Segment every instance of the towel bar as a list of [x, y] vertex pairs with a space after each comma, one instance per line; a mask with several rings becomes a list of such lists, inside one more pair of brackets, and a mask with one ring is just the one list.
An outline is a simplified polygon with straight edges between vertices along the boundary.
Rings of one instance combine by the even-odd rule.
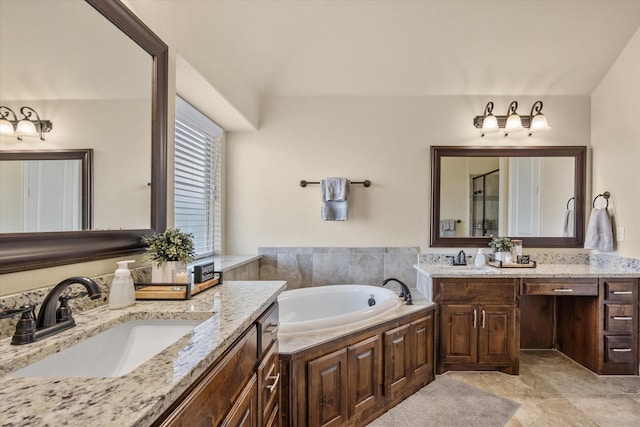
[[[361, 184], [365, 186], [363, 187], [370, 187], [371, 185], [371, 181], [369, 180], [366, 180], [362, 181], [351, 181], [350, 184]], [[322, 182], [309, 181], [305, 180], [301, 180], [299, 183], [300, 187], [305, 187], [310, 184], [319, 184]]]
[[608, 201], [610, 197], [610, 192], [608, 191], [604, 191], [606, 192], [597, 195], [594, 199], [592, 205], [593, 208], [595, 208], [595, 204], [596, 200], [600, 197], [603, 197], [606, 201], [606, 207], [604, 208], [608, 208], [609, 203]]
[[576, 201], [575, 200], [575, 197], [571, 197], [567, 202], [566, 209], [567, 207], [567, 211], [569, 209], [569, 205], [572, 200]]

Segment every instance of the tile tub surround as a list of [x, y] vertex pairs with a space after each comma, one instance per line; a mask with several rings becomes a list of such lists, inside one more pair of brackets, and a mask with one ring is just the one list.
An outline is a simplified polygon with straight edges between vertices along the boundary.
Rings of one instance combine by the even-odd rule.
[[[233, 342], [272, 303], [286, 286], [284, 281], [262, 282], [239, 281], [222, 284], [195, 296], [189, 301], [144, 301], [123, 310], [109, 310], [104, 306], [75, 315], [78, 326], [33, 344], [13, 347], [8, 339], [0, 341], [2, 386], [0, 390], [0, 411], [3, 425], [37, 426], [61, 424], [83, 426], [91, 425], [136, 426], [148, 426], [169, 407]], [[149, 318], [208, 318], [204, 323], [169, 347], [125, 376], [113, 378], [93, 378], [89, 381], [82, 378], [17, 378], [3, 377], [6, 373], [36, 361], [123, 321]]]
[[[26, 305], [36, 305], [36, 313], [40, 310], [40, 305], [55, 284], [48, 284], [41, 288], [10, 295], [0, 296], [0, 309], [14, 309]], [[78, 298], [68, 301], [74, 315], [78, 313], [98, 307], [108, 303], [108, 296], [114, 273], [91, 277], [103, 290], [102, 298], [93, 301], [88, 298]], [[213, 258], [216, 271], [228, 271], [259, 259], [260, 255], [230, 255], [228, 256], [217, 256]], [[20, 316], [15, 316], [12, 318], [0, 319], [0, 340], [12, 336], [15, 331], [15, 326]], [[149, 282], [151, 276], [150, 265], [140, 267], [130, 267], [134, 282], [139, 283]], [[70, 286], [70, 293], [74, 295], [85, 290], [83, 286], [75, 284]], [[114, 260], [114, 272], [116, 267]]]
[[416, 262], [418, 254], [418, 247], [258, 247], [258, 252], [262, 257], [260, 261], [260, 280], [286, 280], [288, 284], [288, 289], [293, 289], [317, 286], [354, 283], [379, 286], [385, 278], [395, 277], [404, 282], [411, 288], [416, 288], [416, 276], [413, 266]]

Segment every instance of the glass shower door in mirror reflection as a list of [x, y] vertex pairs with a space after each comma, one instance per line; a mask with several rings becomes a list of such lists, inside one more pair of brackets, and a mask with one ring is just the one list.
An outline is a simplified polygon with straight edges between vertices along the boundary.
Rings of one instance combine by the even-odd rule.
[[[570, 157], [442, 157], [441, 164], [440, 237], [490, 237], [503, 235], [525, 237], [570, 237], [574, 233], [572, 225], [567, 223], [567, 218], [571, 218], [567, 201], [574, 196], [574, 160]], [[455, 234], [448, 228], [454, 223]]]
[[0, 188], [0, 233], [71, 231], [83, 231], [82, 216], [82, 160], [72, 160], [0, 160], [0, 180], [3, 184]]

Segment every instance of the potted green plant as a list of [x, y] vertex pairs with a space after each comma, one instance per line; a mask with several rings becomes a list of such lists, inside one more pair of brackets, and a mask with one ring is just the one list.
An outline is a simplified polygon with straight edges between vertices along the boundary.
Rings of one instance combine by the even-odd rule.
[[178, 229], [168, 228], [164, 232], [155, 234], [151, 236], [143, 236], [142, 239], [148, 246], [146, 249], [146, 258], [152, 262], [152, 277], [151, 281], [154, 283], [172, 283], [175, 271], [186, 271], [186, 264], [192, 260], [195, 254], [195, 250], [193, 240], [193, 234], [182, 232]]
[[488, 245], [493, 249], [494, 253], [494, 257], [496, 261], [507, 261], [505, 254], [510, 254], [513, 247], [513, 243], [511, 239], [507, 237], [495, 237], [491, 239]]

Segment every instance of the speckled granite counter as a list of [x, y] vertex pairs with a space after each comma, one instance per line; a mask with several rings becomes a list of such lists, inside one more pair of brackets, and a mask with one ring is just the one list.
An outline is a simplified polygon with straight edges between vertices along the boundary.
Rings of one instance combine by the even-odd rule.
[[447, 266], [428, 264], [421, 264], [414, 266], [419, 272], [431, 277], [465, 277], [476, 276], [490, 278], [554, 277], [640, 277], [640, 272], [636, 271], [602, 267], [586, 264], [540, 264], [533, 268], [498, 268], [490, 266], [474, 267], [476, 266]]
[[[286, 285], [283, 281], [237, 282], [223, 283], [186, 301], [138, 301], [134, 306], [120, 310], [109, 310], [105, 306], [74, 315], [78, 326], [33, 344], [22, 346], [12, 346], [9, 339], [0, 340], [2, 386], [0, 390], [0, 426], [48, 426], [59, 425], [82, 426], [145, 426], [150, 424], [197, 379], [276, 298]], [[164, 319], [207, 319], [204, 323], [160, 353], [125, 376], [112, 378], [11, 378], [6, 374], [125, 321], [136, 319]]]
[[213, 259], [215, 266], [216, 271], [223, 271], [240, 267], [256, 260], [262, 259], [262, 255], [226, 255], [222, 256], [214, 256]]

